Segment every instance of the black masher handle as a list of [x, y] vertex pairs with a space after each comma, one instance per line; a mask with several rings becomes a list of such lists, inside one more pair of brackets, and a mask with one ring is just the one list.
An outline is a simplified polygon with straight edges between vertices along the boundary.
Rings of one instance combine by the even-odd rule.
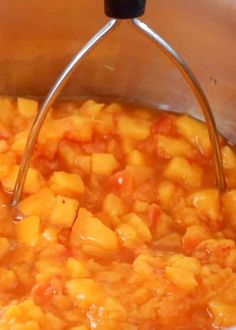
[[145, 11], [146, 0], [105, 0], [105, 14], [109, 17], [120, 19], [130, 19], [139, 17], [143, 15]]

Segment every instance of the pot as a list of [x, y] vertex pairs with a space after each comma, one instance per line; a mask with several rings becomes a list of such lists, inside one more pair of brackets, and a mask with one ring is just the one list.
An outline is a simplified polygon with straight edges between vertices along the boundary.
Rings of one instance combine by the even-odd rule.
[[[103, 1], [85, 0], [58, 1], [54, 0], [21, 0], [5, 1], [1, 4], [0, 39], [0, 94], [43, 97], [69, 60], [82, 46], [107, 20], [103, 12]], [[233, 143], [236, 143], [236, 45], [235, 41], [236, 29], [236, 2], [232, 0], [200, 0], [196, 1], [180, 0], [168, 0], [162, 1], [148, 0], [146, 14], [142, 19], [163, 36], [185, 58], [203, 87], [211, 105], [219, 131]], [[185, 82], [173, 65], [158, 49], [135, 30], [129, 22], [123, 22], [120, 27], [92, 52], [75, 73], [63, 91], [62, 97], [92, 96], [131, 99], [141, 103], [147, 103], [160, 109], [181, 112], [187, 112], [201, 119], [199, 107]]]

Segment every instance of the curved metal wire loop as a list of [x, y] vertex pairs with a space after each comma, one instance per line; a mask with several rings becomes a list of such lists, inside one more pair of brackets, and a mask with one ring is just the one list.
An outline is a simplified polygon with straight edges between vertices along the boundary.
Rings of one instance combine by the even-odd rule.
[[144, 23], [138, 19], [132, 19], [132, 21], [136, 27], [140, 30], [160, 48], [176, 66], [189, 85], [195, 96], [199, 104], [203, 114], [205, 118], [213, 151], [213, 158], [215, 170], [216, 180], [218, 186], [221, 191], [224, 191], [226, 188], [226, 182], [223, 168], [223, 164], [221, 152], [220, 144], [215, 121], [211, 108], [204, 92], [201, 86], [189, 67], [178, 53], [159, 35]]
[[[117, 26], [119, 21], [115, 19], [111, 19], [75, 56], [62, 73], [50, 91], [42, 105], [33, 124], [27, 141], [23, 157], [13, 193], [12, 202], [13, 207], [17, 206], [21, 198], [24, 185], [32, 156], [33, 150], [41, 128], [49, 110], [56, 99], [67, 82], [71, 75], [78, 66], [83, 58], [96, 46], [99, 41], [103, 39], [111, 30]], [[219, 140], [213, 115], [207, 99], [199, 83], [187, 65], [177, 52], [163, 39], [143, 22], [138, 19], [131, 19], [136, 27], [143, 32], [171, 59], [187, 81], [198, 101], [204, 115], [208, 128], [210, 139], [212, 144], [214, 161], [217, 183], [221, 191], [225, 190], [226, 186]]]
[[14, 189], [12, 199], [12, 207], [17, 206], [21, 198], [23, 190], [24, 185], [32, 156], [33, 150], [42, 126], [49, 110], [65, 85], [72, 74], [78, 66], [83, 58], [106, 36], [111, 30], [117, 26], [119, 21], [115, 19], [111, 19], [97, 34], [93, 36], [85, 46], [79, 51], [61, 74], [48, 94], [39, 111], [32, 126], [26, 145], [23, 157], [21, 162], [19, 171], [18, 175]]

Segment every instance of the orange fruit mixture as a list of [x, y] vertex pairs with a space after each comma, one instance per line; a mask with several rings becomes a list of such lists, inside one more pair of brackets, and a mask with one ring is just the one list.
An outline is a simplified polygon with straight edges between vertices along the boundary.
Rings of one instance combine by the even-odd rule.
[[188, 330], [224, 329], [236, 324], [236, 155], [233, 149], [221, 138], [223, 161], [229, 191], [220, 194], [215, 182], [211, 148], [206, 125], [186, 115], [164, 114], [139, 107], [122, 104], [102, 104], [94, 101], [58, 103], [48, 116], [39, 136], [18, 211], [23, 215], [23, 221], [15, 222], [9, 204], [30, 126], [38, 109], [38, 103], [32, 100], [0, 98], [0, 280], [0, 330]]

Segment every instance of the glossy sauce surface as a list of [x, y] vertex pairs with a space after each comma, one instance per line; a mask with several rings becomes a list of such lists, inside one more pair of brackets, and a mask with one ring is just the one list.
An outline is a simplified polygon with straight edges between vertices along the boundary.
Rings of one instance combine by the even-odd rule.
[[226, 193], [221, 194], [216, 187], [209, 139], [205, 125], [186, 115], [167, 114], [125, 104], [102, 104], [91, 100], [84, 103], [68, 102], [57, 104], [48, 117], [40, 134], [25, 185], [23, 198], [19, 206], [19, 212], [24, 216], [21, 222], [15, 223], [8, 205], [29, 129], [38, 108], [38, 102], [19, 98], [15, 100], [0, 97], [0, 197], [1, 201], [0, 222], [0, 330], [155, 330], [203, 330], [224, 329], [236, 324], [236, 153], [222, 138], [221, 142], [225, 173], [229, 189]]

